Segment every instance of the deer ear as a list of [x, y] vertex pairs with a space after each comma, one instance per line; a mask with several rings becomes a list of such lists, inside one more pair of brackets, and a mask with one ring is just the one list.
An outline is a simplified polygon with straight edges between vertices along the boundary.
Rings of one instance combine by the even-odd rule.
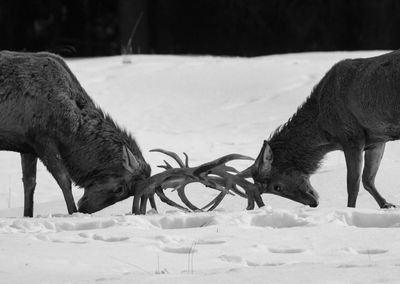
[[263, 147], [262, 148], [254, 164], [255, 166], [256, 171], [263, 176], [270, 173], [272, 167], [273, 155], [272, 151], [267, 141], [264, 141]]
[[273, 159], [273, 154], [271, 149], [267, 141], [264, 141], [263, 147], [262, 149], [263, 157], [263, 161], [265, 162], [272, 163]]
[[127, 170], [132, 173], [138, 170], [139, 166], [140, 166], [139, 163], [136, 158], [130, 150], [124, 145], [122, 151], [123, 165], [125, 168]]

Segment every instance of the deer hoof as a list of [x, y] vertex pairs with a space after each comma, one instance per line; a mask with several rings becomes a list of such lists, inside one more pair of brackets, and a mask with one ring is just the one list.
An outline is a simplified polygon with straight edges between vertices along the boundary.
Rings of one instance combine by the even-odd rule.
[[383, 204], [384, 205], [380, 207], [383, 209], [396, 208], [397, 208], [399, 207], [393, 204], [385, 202], [387, 203]]

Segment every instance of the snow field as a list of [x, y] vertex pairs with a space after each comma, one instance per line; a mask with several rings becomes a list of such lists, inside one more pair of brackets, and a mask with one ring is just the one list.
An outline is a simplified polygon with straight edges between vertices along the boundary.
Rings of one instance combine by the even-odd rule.
[[[320, 195], [320, 207], [310, 208], [279, 197], [262, 195], [267, 207], [246, 212], [246, 200], [236, 196], [227, 196], [216, 212], [183, 213], [158, 202], [159, 214], [152, 212], [145, 216], [125, 215], [131, 210], [132, 199], [121, 202], [92, 215], [79, 214], [67, 215], [61, 191], [43, 166], [39, 164], [37, 186], [35, 197], [35, 218], [22, 218], [23, 193], [19, 155], [0, 151], [0, 283], [223, 283], [385, 283], [400, 283], [400, 209], [379, 210], [373, 198], [361, 188], [356, 210], [346, 208], [346, 170], [342, 152], [328, 153], [321, 168], [310, 180]], [[180, 153], [184, 151], [189, 154], [191, 165], [197, 165], [233, 152], [256, 157], [264, 139], [277, 127], [291, 116], [310, 93], [314, 85], [335, 62], [347, 57], [369, 57], [383, 52], [334, 52], [279, 55], [247, 59], [239, 58], [161, 56], [131, 56], [132, 64], [122, 64], [122, 57], [69, 60], [68, 64], [93, 99], [119, 123], [133, 133], [155, 174], [161, 170], [155, 167], [167, 158], [158, 153], [148, 153], [151, 148], [162, 148]], [[400, 169], [400, 143], [389, 143], [376, 181], [381, 193], [391, 202], [400, 204], [400, 182], [396, 178]], [[197, 205], [207, 204], [217, 193], [195, 184], [187, 188], [188, 197]], [[249, 165], [249, 161], [236, 161], [230, 164], [242, 170]], [[84, 191], [74, 188], [75, 202]], [[175, 200], [177, 193], [166, 192]]]

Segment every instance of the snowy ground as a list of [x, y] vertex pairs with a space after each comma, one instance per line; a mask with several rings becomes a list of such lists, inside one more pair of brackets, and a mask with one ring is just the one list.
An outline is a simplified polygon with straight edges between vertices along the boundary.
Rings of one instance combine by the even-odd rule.
[[[357, 209], [346, 209], [345, 168], [343, 153], [337, 152], [328, 154], [322, 167], [311, 179], [314, 186], [320, 193], [320, 207], [313, 209], [272, 195], [263, 195], [266, 208], [245, 212], [246, 200], [239, 197], [227, 197], [216, 212], [184, 214], [159, 203], [160, 214], [143, 216], [126, 215], [131, 209], [132, 199], [122, 202], [93, 215], [76, 214], [68, 217], [61, 191], [43, 166], [39, 167], [37, 188], [35, 198], [35, 219], [22, 218], [23, 194], [19, 154], [0, 152], [0, 283], [206, 283], [307, 283], [400, 283], [400, 209], [379, 210], [374, 200], [364, 190], [360, 191]], [[100, 106], [134, 134], [154, 172], [158, 172], [156, 165], [161, 164], [164, 156], [147, 150], [160, 147], [180, 153], [184, 151], [189, 154], [194, 165], [234, 152], [256, 157], [262, 143], [277, 126], [288, 119], [309, 94], [313, 86], [336, 61], [350, 57], [368, 57], [382, 52], [333, 53], [311, 53], [270, 56], [250, 59], [236, 58], [154, 56], [131, 56], [132, 64], [122, 64], [122, 57], [116, 57], [68, 61], [69, 65], [88, 92]], [[400, 143], [389, 143], [376, 181], [383, 195], [391, 202], [400, 204], [400, 182], [395, 179], [400, 169]], [[196, 204], [204, 204], [215, 195], [214, 191], [193, 184], [187, 191]], [[241, 161], [232, 165], [243, 169], [250, 163]], [[83, 193], [81, 189], [74, 189], [75, 201]]]

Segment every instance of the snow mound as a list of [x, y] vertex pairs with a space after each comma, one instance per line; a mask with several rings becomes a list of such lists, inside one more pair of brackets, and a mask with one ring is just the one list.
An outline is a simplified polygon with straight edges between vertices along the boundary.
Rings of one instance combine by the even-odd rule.
[[281, 228], [303, 227], [334, 223], [341, 225], [358, 227], [363, 228], [387, 228], [400, 227], [400, 210], [378, 210], [356, 209], [313, 209], [306, 207], [291, 211], [285, 210], [274, 210], [270, 208], [264, 208], [252, 211], [232, 212], [219, 212], [187, 213], [189, 214], [180, 213], [162, 216], [157, 216], [149, 221], [151, 224], [162, 229], [179, 229], [196, 228], [212, 226], [226, 225], [247, 226]]
[[363, 228], [383, 228], [400, 227], [400, 210], [396, 209], [388, 210], [366, 210], [359, 211], [349, 209], [345, 211], [335, 211], [335, 218], [340, 221], [347, 225], [352, 226]]
[[280, 210], [275, 211], [270, 209], [261, 209], [254, 211], [230, 212], [215, 212], [193, 213], [185, 214], [181, 213], [153, 218], [150, 221], [151, 224], [162, 229], [174, 229], [197, 228], [210, 226], [225, 225], [254, 226], [259, 227], [287, 228], [299, 226], [306, 226], [311, 224], [309, 221], [295, 213], [292, 213], [288, 211]]
[[[346, 209], [313, 209], [306, 207], [301, 207], [297, 210], [274, 210], [268, 207], [252, 211], [228, 212], [179, 213], [143, 216], [125, 215], [103, 217], [94, 215], [76, 214], [72, 216], [30, 218], [12, 218], [0, 220], [0, 232], [8, 233], [13, 232], [28, 233], [76, 231], [86, 231], [108, 229], [118, 226], [129, 227], [134, 229], [149, 230], [157, 228], [164, 230], [177, 230], [215, 226], [266, 227], [279, 229], [286, 228], [314, 226], [328, 224], [334, 224], [342, 226], [350, 226], [364, 228], [393, 228], [400, 227], [400, 210], [396, 209], [388, 210]], [[80, 236], [101, 240], [105, 240], [98, 236], [89, 234]]]
[[17, 232], [24, 233], [47, 232], [81, 231], [85, 231], [103, 229], [109, 229], [115, 226], [128, 225], [137, 228], [146, 228], [149, 226], [148, 222], [143, 222], [137, 218], [129, 218], [129, 220], [124, 216], [100, 217], [93, 215], [75, 214], [71, 217], [65, 217], [29, 218], [4, 219], [0, 221], [0, 232]]

